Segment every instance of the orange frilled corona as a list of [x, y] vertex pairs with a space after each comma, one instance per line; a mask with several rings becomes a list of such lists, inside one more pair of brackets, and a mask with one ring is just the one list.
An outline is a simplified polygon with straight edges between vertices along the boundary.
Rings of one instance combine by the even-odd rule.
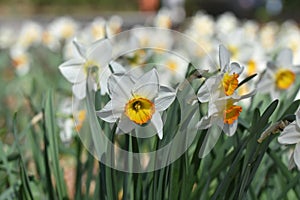
[[226, 109], [225, 109], [223, 114], [224, 114], [223, 120], [224, 118], [224, 125], [225, 123], [228, 124], [233, 124], [234, 121], [237, 120], [240, 114], [241, 111], [242, 113], [242, 108], [241, 106], [233, 105], [233, 103], [231, 102], [229, 102], [226, 107]]

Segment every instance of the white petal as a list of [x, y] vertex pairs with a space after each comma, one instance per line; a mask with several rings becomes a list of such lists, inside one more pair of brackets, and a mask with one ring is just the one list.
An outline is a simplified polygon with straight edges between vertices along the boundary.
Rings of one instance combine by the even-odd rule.
[[203, 117], [202, 117], [200, 121], [197, 123], [196, 127], [201, 130], [207, 129], [212, 125], [213, 121], [213, 119], [211, 117], [205, 116]]
[[146, 73], [138, 79], [134, 86], [133, 93], [147, 98], [147, 99], [152, 100], [156, 97], [157, 97], [159, 90], [159, 84], [158, 80], [159, 80], [157, 71], [155, 70], [157, 69], [153, 69]]
[[297, 143], [295, 147], [294, 156], [294, 160], [296, 165], [297, 165], [299, 171], [300, 169], [300, 143]]
[[121, 117], [121, 111], [119, 111], [113, 110], [113, 106], [112, 101], [109, 101], [100, 111], [96, 111], [97, 116], [103, 120], [110, 123], [116, 122], [117, 119]]
[[253, 90], [247, 94], [241, 96], [240, 98], [241, 100], [244, 99], [254, 96], [257, 92], [257, 90], [255, 89]]
[[86, 94], [86, 81], [82, 81], [81, 83], [77, 83], [72, 86], [72, 89], [73, 93], [77, 99], [81, 100], [81, 99], [85, 98]]
[[282, 144], [294, 144], [300, 142], [300, 129], [296, 126], [296, 122], [293, 122], [285, 128], [278, 138], [278, 142]]
[[296, 122], [298, 127], [300, 128], [300, 110], [298, 110], [295, 115], [296, 115]]
[[223, 112], [226, 107], [226, 103], [227, 103], [226, 99], [224, 100], [217, 100], [213, 102], [214, 101], [209, 102], [208, 112], [208, 116], [214, 115], [218, 113], [223, 113]]
[[63, 63], [58, 67], [63, 76], [70, 82], [72, 83], [76, 83], [81, 82], [84, 80], [86, 76], [83, 71], [83, 63], [85, 62], [84, 60], [80, 58], [75, 58], [77, 59], [72, 59], [67, 61]]
[[232, 124], [227, 124], [225, 123], [223, 127], [223, 130], [225, 134], [229, 136], [233, 136], [237, 129], [238, 121], [239, 120], [235, 120]]
[[220, 128], [214, 124], [207, 130], [207, 133], [203, 142], [202, 143], [199, 153], [199, 158], [203, 158], [213, 149], [219, 138], [222, 132]]
[[199, 89], [197, 95], [198, 99], [201, 103], [208, 102], [210, 100], [211, 96], [211, 90], [209, 88], [208, 84], [205, 82]]
[[281, 50], [278, 55], [276, 59], [277, 63], [279, 67], [283, 67], [289, 65], [291, 65], [293, 60], [293, 54], [291, 49], [284, 48], [286, 49]]
[[294, 159], [294, 149], [292, 153], [291, 154], [290, 156], [289, 154], [289, 158], [288, 169], [291, 170], [296, 166]]
[[135, 128], [136, 124], [129, 119], [128, 117], [123, 114], [120, 119], [118, 126], [121, 131], [125, 133], [129, 133], [130, 132]]
[[217, 82], [218, 77], [214, 76], [216, 77], [211, 77], [207, 79], [204, 83], [199, 89], [197, 94], [198, 100], [202, 103], [207, 102], [213, 97], [211, 97], [215, 87], [216, 86], [218, 82]]
[[261, 92], [262, 93], [270, 93], [273, 88], [274, 81], [271, 79], [265, 76], [263, 76], [261, 80], [258, 84], [257, 87], [257, 91]]
[[220, 63], [221, 71], [227, 71], [226, 67], [227, 68], [228, 67], [230, 60], [230, 52], [222, 45], [220, 45], [219, 48], [219, 55]]
[[77, 41], [76, 37], [73, 41], [74, 46], [75, 46], [78, 53], [82, 58], [86, 58], [86, 47]]
[[234, 74], [232, 73], [241, 74], [243, 72], [244, 68], [243, 66], [239, 66], [241, 65], [235, 62], [234, 62], [230, 64], [230, 70], [229, 68], [230, 73], [231, 73]]
[[111, 72], [108, 66], [107, 65], [104, 69], [103, 67], [103, 70], [99, 70], [102, 72], [99, 75], [99, 80], [100, 84], [101, 94], [103, 95], [107, 93], [108, 93], [108, 88], [107, 83], [108, 85], [108, 80], [111, 74]]
[[103, 39], [98, 41], [97, 41], [90, 46], [87, 50], [87, 60], [94, 62], [96, 62], [99, 67], [103, 67], [107, 65], [111, 58], [112, 54], [112, 46], [109, 40], [107, 39]]
[[125, 103], [132, 97], [132, 89], [134, 85], [134, 83], [131, 78], [127, 74], [123, 75], [118, 75], [114, 74], [110, 76], [108, 80], [108, 89], [110, 93], [112, 99], [114, 99], [114, 101], [117, 101]]
[[112, 73], [119, 74], [124, 74], [126, 71], [124, 67], [120, 64], [118, 62], [112, 61], [110, 62], [110, 66], [111, 66], [113, 71], [112, 72]]
[[155, 128], [159, 138], [162, 139], [163, 137], [163, 123], [160, 115], [159, 112], [156, 111], [152, 116], [151, 121], [151, 122]]
[[[236, 93], [232, 94], [230, 98], [228, 99], [232, 99], [236, 101], [235, 102], [245, 99], [251, 97], [255, 95], [257, 91], [255, 88], [254, 90], [253, 90], [250, 92], [244, 95], [240, 96], [235, 92]], [[227, 99], [225, 98], [219, 98], [222, 99]]]
[[165, 110], [172, 104], [176, 97], [176, 91], [172, 88], [164, 86], [160, 86], [160, 88], [159, 93], [157, 98], [155, 98], [155, 107], [156, 111], [161, 111]]

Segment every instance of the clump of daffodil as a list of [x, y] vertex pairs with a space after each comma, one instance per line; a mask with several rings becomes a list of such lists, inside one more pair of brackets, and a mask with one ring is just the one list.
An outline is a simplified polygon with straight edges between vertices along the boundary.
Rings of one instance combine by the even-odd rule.
[[278, 138], [278, 142], [285, 145], [295, 145], [292, 155], [290, 159], [290, 164], [289, 168], [292, 168], [296, 165], [299, 171], [300, 169], [300, 111], [299, 109], [296, 113], [296, 120], [287, 126], [283, 131]]
[[277, 56], [274, 62], [268, 62], [267, 64], [267, 68], [264, 73], [259, 82], [257, 87], [259, 92], [264, 93], [269, 93], [273, 99], [279, 98], [281, 93], [287, 91], [294, 85], [294, 84], [296, 80], [296, 75], [300, 73], [300, 67], [298, 64], [297, 66], [293, 65], [293, 55], [291, 50], [289, 49], [282, 49]]
[[[85, 46], [79, 43], [75, 40], [73, 41], [74, 47], [76, 51], [76, 55], [69, 60], [63, 63], [58, 67], [64, 77], [73, 84], [72, 90], [74, 95], [79, 99], [83, 99], [86, 95], [86, 82], [89, 70], [95, 71], [97, 72], [97, 76], [100, 80], [100, 85], [102, 94], [106, 93], [107, 89], [106, 85], [107, 79], [110, 74], [109, 68], [106, 65], [111, 57], [112, 47], [108, 39], [102, 39], [104, 40], [99, 40], [91, 44], [92, 45]], [[94, 89], [97, 89], [95, 82]]]
[[171, 88], [159, 85], [159, 77], [156, 69], [153, 69], [140, 76], [129, 72], [129, 73], [120, 75], [116, 74], [111, 75], [108, 81], [109, 94], [111, 99], [101, 110], [96, 112], [99, 118], [110, 123], [114, 123], [118, 121], [118, 127], [121, 132], [128, 133], [138, 126], [150, 123], [154, 126], [160, 139], [163, 137], [163, 122], [161, 118], [160, 112], [168, 108], [174, 100], [176, 96], [176, 92]]
[[202, 118], [197, 125], [199, 129], [205, 129], [209, 128], [213, 124], [218, 125], [227, 135], [232, 136], [235, 132], [237, 127], [238, 117], [242, 111], [242, 107], [235, 104], [242, 99], [247, 98], [253, 95], [254, 91], [242, 96], [238, 96], [237, 90], [239, 85], [239, 81], [238, 79], [244, 68], [235, 62], [230, 62], [230, 53], [225, 47], [221, 45], [219, 51], [219, 58], [221, 70], [221, 73], [208, 78], [205, 82], [200, 88], [197, 95], [200, 102], [208, 102], [208, 115]]

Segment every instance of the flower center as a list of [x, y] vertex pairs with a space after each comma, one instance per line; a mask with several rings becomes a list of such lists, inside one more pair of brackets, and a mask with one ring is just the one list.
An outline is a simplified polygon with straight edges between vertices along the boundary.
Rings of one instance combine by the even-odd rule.
[[295, 79], [295, 73], [287, 69], [279, 69], [277, 73], [275, 75], [275, 79], [277, 88], [280, 89], [284, 90], [287, 89], [294, 83]]
[[23, 55], [19, 55], [18, 57], [12, 59], [12, 63], [15, 68], [20, 68], [27, 64], [28, 62], [28, 58], [25, 54], [21, 54]]
[[226, 108], [223, 113], [224, 123], [228, 124], [232, 124], [235, 120], [237, 120], [240, 113], [241, 111], [242, 113], [242, 108], [241, 106], [233, 105], [233, 103], [231, 102], [229, 102], [226, 107]]
[[[91, 60], [87, 60], [84, 64], [83, 68], [84, 66], [84, 71], [87, 75], [90, 68], [94, 69], [95, 70], [91, 70], [93, 71], [96, 70], [97, 66], [97, 63]], [[95, 66], [95, 69], [94, 68]]]
[[230, 75], [227, 73], [225, 73], [223, 77], [222, 83], [226, 96], [229, 96], [233, 94], [235, 90], [238, 86], [238, 79], [239, 75], [234, 73], [231, 75]]
[[66, 24], [62, 29], [62, 36], [64, 39], [68, 39], [69, 38], [73, 35], [74, 35], [75, 29], [74, 31], [74, 27], [70, 24]]
[[149, 100], [145, 98], [141, 97], [135, 97], [128, 101], [128, 102], [125, 106], [125, 115], [132, 121], [140, 125], [147, 123], [152, 117], [152, 116], [155, 111], [155, 107], [153, 103]]
[[101, 39], [105, 37], [105, 27], [103, 26], [98, 26], [94, 25], [91, 30], [92, 34], [95, 39]]

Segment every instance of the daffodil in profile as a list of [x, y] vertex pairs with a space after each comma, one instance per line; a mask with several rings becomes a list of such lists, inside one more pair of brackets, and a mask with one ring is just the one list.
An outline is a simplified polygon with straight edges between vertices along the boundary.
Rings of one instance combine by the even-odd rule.
[[293, 65], [293, 55], [291, 50], [289, 49], [282, 49], [277, 56], [275, 60], [275, 61], [267, 63], [267, 68], [265, 72], [261, 78], [257, 86], [258, 91], [261, 93], [269, 93], [273, 100], [274, 99], [281, 97], [280, 96], [283, 92], [287, 92], [294, 84], [295, 86], [296, 77], [300, 72], [300, 66], [298, 65]]
[[294, 167], [295, 163], [299, 171], [300, 169], [300, 110], [298, 110], [296, 114], [296, 120], [287, 126], [283, 131], [278, 138], [278, 142], [285, 145], [295, 145], [290, 161], [290, 168]]
[[173, 102], [176, 96], [176, 91], [173, 89], [159, 84], [159, 77], [155, 68], [140, 76], [133, 73], [121, 74], [115, 74], [111, 75], [108, 81], [109, 94], [111, 99], [101, 110], [96, 112], [99, 118], [107, 122], [112, 123], [118, 122], [118, 127], [121, 132], [128, 133], [132, 131], [135, 127], [151, 123], [154, 126], [159, 138], [162, 139], [163, 135], [163, 123], [160, 112], [166, 110]]
[[[76, 55], [71, 59], [63, 63], [58, 67], [64, 77], [73, 84], [72, 89], [74, 95], [79, 99], [83, 99], [86, 95], [86, 82], [88, 74], [90, 70], [97, 73], [96, 78], [98, 78], [100, 82], [101, 93], [103, 94], [107, 92], [106, 82], [110, 73], [109, 69], [110, 68], [106, 67], [111, 56], [112, 47], [108, 39], [102, 39], [104, 40], [99, 40], [95, 42], [90, 45], [85, 46], [81, 44], [75, 40], [73, 41], [74, 47], [76, 50]], [[94, 83], [94, 90], [98, 89], [96, 83]]]
[[230, 63], [230, 53], [225, 47], [221, 45], [219, 50], [220, 70], [222, 72], [209, 78], [208, 78], [198, 91], [198, 100], [203, 103], [208, 101], [208, 115], [203, 117], [197, 125], [198, 129], [206, 129], [215, 124], [219, 126], [223, 130], [226, 135], [232, 136], [235, 132], [237, 128], [239, 114], [242, 112], [242, 107], [235, 104], [239, 101], [254, 95], [255, 91], [249, 93], [241, 96], [238, 95], [237, 91], [239, 84], [239, 76], [243, 71], [243, 67], [235, 62]]

